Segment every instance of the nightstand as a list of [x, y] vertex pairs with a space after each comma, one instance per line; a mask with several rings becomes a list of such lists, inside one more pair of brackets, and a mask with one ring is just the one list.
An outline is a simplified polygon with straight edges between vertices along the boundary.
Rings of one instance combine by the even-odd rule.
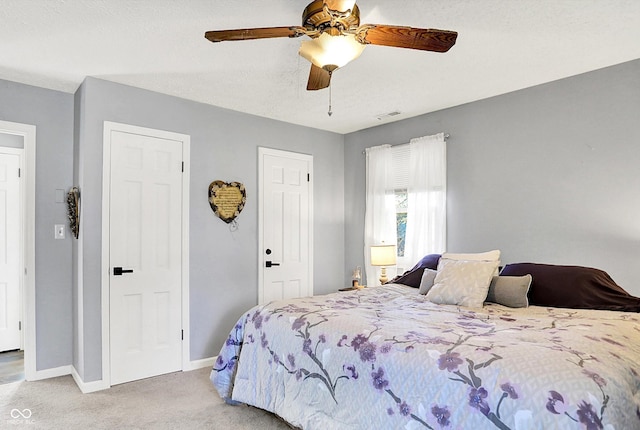
[[361, 286], [357, 288], [355, 287], [348, 287], [337, 290], [340, 292], [345, 292], [350, 291], [361, 290], [365, 288], [366, 286], [361, 285]]

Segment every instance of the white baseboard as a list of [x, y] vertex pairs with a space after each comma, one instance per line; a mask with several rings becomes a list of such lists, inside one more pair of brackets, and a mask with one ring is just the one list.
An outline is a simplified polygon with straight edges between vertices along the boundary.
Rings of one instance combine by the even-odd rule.
[[62, 376], [68, 375], [72, 373], [72, 365], [66, 365], [58, 367], [42, 370], [36, 370], [33, 378], [29, 379], [30, 381], [34, 381], [52, 378]]
[[[42, 376], [38, 379], [43, 379], [71, 374], [79, 389], [85, 394], [110, 388], [111, 387], [102, 380], [88, 382], [84, 382], [76, 370], [74, 366], [64, 366], [54, 369], [50, 369], [43, 371], [37, 372], [37, 376]], [[191, 361], [184, 367], [183, 371], [190, 371], [208, 367], [213, 367], [218, 356], [213, 357]]]
[[85, 394], [106, 389], [111, 387], [102, 380], [93, 381], [89, 382], [84, 382], [76, 370], [75, 367], [71, 366], [71, 374], [78, 387], [84, 395]]
[[215, 363], [217, 356], [191, 361], [184, 366], [183, 371], [187, 371], [196, 370], [201, 368], [210, 367], [212, 368]]

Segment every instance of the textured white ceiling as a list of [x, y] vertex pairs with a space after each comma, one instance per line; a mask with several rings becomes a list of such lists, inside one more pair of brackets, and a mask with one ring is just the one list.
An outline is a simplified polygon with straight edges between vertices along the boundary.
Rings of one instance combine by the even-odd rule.
[[[305, 91], [310, 64], [296, 54], [302, 38], [209, 43], [203, 36], [206, 30], [295, 25], [300, 25], [302, 12], [309, 0], [0, 0], [0, 78], [73, 93], [87, 75], [244, 112], [339, 133], [346, 133], [504, 93], [623, 62], [640, 58], [640, 0], [360, 0], [361, 22], [454, 30], [459, 32], [457, 44], [445, 54], [368, 45], [361, 57], [334, 73], [332, 81], [333, 116], [327, 116], [329, 91]], [[380, 120], [378, 115], [398, 110], [402, 114]]]

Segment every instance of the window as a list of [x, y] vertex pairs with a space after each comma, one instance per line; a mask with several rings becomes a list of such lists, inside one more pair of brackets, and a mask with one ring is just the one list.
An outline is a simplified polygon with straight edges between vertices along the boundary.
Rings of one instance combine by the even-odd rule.
[[405, 249], [406, 227], [407, 219], [408, 197], [407, 189], [400, 189], [398, 190], [394, 190], [395, 199], [396, 215], [397, 247], [397, 255], [398, 259], [404, 257]]
[[384, 145], [367, 148], [367, 167], [366, 200], [364, 235], [365, 241], [365, 266], [368, 280], [377, 279], [375, 266], [371, 266], [368, 254], [371, 246], [382, 243], [397, 242], [397, 272], [401, 273], [412, 266], [425, 255], [444, 251], [446, 244], [446, 147], [443, 133], [436, 135], [413, 139], [410, 144], [393, 146]]
[[391, 176], [389, 186], [393, 192], [395, 199], [395, 215], [397, 247], [397, 272], [400, 273], [409, 268], [412, 263], [405, 260], [406, 230], [407, 225], [408, 203], [409, 170], [410, 152], [410, 148], [408, 144], [390, 147], [391, 155]]

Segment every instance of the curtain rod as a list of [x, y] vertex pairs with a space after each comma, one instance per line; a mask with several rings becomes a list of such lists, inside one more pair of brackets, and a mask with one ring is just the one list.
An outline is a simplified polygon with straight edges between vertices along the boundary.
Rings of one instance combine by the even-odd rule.
[[[444, 136], [445, 142], [450, 136], [450, 134], [446, 133], [445, 132]], [[409, 145], [409, 143], [404, 143], [406, 144], [392, 145], [395, 146], [400, 146]], [[366, 154], [366, 151], [362, 151], [362, 154]]]

